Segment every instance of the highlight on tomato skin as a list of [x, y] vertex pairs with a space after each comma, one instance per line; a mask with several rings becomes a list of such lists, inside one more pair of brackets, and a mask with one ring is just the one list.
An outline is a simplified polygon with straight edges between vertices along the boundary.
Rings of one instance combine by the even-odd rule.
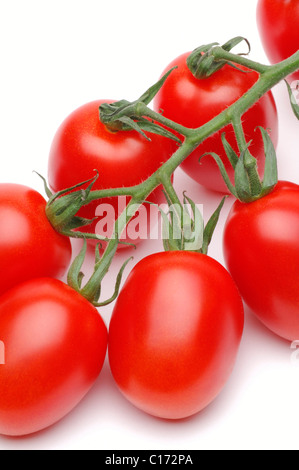
[[[195, 78], [189, 69], [187, 63], [187, 59], [190, 53], [185, 53], [172, 61], [163, 73], [176, 65], [178, 69], [173, 71], [154, 100], [154, 107], [155, 111], [180, 124], [190, 128], [197, 128], [205, 124], [226, 109], [240, 98], [255, 84], [259, 77], [258, 73], [254, 71], [249, 72], [245, 67], [238, 65], [239, 70], [227, 65], [207, 78], [201, 79]], [[214, 159], [206, 157], [199, 162], [201, 156], [207, 153], [214, 152], [220, 156], [232, 182], [234, 181], [234, 172], [225, 153], [220, 134], [225, 133], [226, 139], [238, 155], [240, 154], [232, 125], [229, 125], [207, 139], [197, 147], [195, 151], [181, 164], [181, 168], [193, 179], [208, 189], [225, 194], [229, 193]], [[258, 126], [268, 129], [272, 142], [276, 148], [278, 141], [278, 115], [273, 93], [270, 91], [265, 95], [251, 108], [245, 113], [242, 119], [243, 126], [247, 141], [251, 141], [250, 150], [253, 156], [257, 159], [260, 175], [263, 175], [265, 163], [264, 147], [261, 136], [256, 130]]]
[[271, 331], [277, 335], [289, 341], [299, 340], [299, 273], [298, 269], [299, 261], [299, 186], [291, 182], [279, 181], [271, 193], [256, 201], [248, 204], [236, 201], [232, 207], [225, 224], [223, 240], [223, 249], [226, 266], [235, 281], [244, 300], [252, 313]]
[[0, 297], [0, 323], [1, 341], [5, 348], [5, 362], [0, 367], [0, 387], [1, 391], [0, 408], [0, 434], [8, 436], [24, 436], [41, 431], [58, 422], [77, 406], [94, 384], [102, 369], [106, 355], [108, 334], [106, 325], [95, 307], [74, 290], [60, 281], [48, 278], [41, 278], [25, 282], [15, 287]]
[[[72, 186], [93, 177], [96, 169], [99, 176], [92, 190], [108, 189], [134, 186], [143, 182], [155, 172], [161, 165], [169, 159], [177, 148], [177, 144], [170, 139], [156, 134], [149, 134], [151, 142], [135, 131], [110, 132], [100, 120], [99, 111], [99, 106], [112, 100], [98, 100], [85, 104], [71, 113], [62, 123], [54, 136], [49, 155], [48, 172], [48, 178], [51, 189], [56, 192]], [[86, 227], [79, 228], [83, 232], [90, 232], [102, 236], [111, 237], [112, 233], [103, 232], [101, 224], [102, 216], [101, 206], [110, 205], [112, 209], [111, 214], [105, 214], [105, 228], [114, 226], [115, 219], [119, 216], [130, 200], [124, 196], [120, 198], [116, 197], [90, 203], [79, 211], [78, 216], [90, 219], [98, 218], [94, 222]], [[157, 204], [166, 203], [161, 185], [149, 196], [148, 201]], [[141, 221], [146, 227], [150, 227], [150, 205], [144, 203]], [[137, 244], [141, 241], [141, 237], [134, 238], [130, 236], [130, 228], [128, 228], [126, 237], [122, 238], [122, 242]], [[88, 240], [89, 244], [94, 245], [93, 240]], [[124, 243], [118, 249], [125, 248]]]
[[0, 218], [1, 222], [0, 239], [0, 264], [1, 268], [0, 283], [0, 295], [14, 286], [31, 278], [48, 277], [61, 278], [66, 272], [71, 262], [72, 250], [70, 239], [56, 232], [48, 220], [45, 213], [46, 201], [38, 192], [24, 185], [0, 183]]
[[145, 412], [156, 417], [175, 420], [187, 418], [201, 411], [217, 397], [229, 379], [235, 364], [243, 333], [244, 321], [243, 303], [235, 284], [227, 271], [216, 261], [206, 255], [189, 252], [172, 251], [154, 254], [144, 259], [134, 267], [125, 284], [114, 307], [109, 329], [108, 346], [109, 361], [113, 377], [122, 394], [135, 406]]

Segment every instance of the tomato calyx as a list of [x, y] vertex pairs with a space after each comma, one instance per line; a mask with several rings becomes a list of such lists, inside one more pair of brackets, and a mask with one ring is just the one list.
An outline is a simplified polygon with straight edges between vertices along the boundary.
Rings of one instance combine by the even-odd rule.
[[[87, 237], [101, 241], [108, 242], [111, 240], [92, 233], [82, 233], [73, 230], [88, 225], [94, 220], [85, 219], [76, 215], [79, 209], [88, 203], [88, 198], [98, 177], [98, 171], [94, 177], [86, 181], [54, 194], [50, 190], [45, 179], [40, 174], [39, 176], [43, 179], [46, 193], [49, 199], [46, 209], [46, 214], [49, 221], [57, 232], [69, 237], [78, 238], [84, 238], [84, 243], [82, 249], [71, 265], [67, 275], [67, 284], [96, 307], [100, 307], [108, 305], [114, 301], [118, 296], [123, 273], [127, 265], [133, 258], [131, 257], [123, 264], [118, 274], [113, 295], [105, 301], [99, 302], [101, 294], [101, 285], [104, 278], [108, 272], [118, 247], [118, 243], [122, 243], [126, 245], [134, 245], [118, 240], [113, 249], [105, 250], [101, 257], [100, 252], [101, 243], [96, 244], [94, 272], [84, 286], [81, 285], [85, 274], [81, 270], [86, 256], [87, 248]], [[81, 188], [89, 184], [85, 190]]]
[[245, 53], [241, 53], [237, 55], [242, 56], [247, 55], [251, 52], [251, 47], [249, 42], [246, 38], [238, 36], [232, 39], [225, 43], [224, 45], [220, 46], [220, 44], [216, 42], [201, 46], [193, 51], [190, 55], [187, 60], [187, 64], [189, 69], [195, 78], [200, 79], [208, 78], [217, 71], [227, 64], [245, 73], [245, 71], [237, 67], [232, 61], [224, 59], [220, 57], [219, 58], [214, 54], [215, 50], [220, 48], [224, 51], [229, 52], [236, 46], [242, 42], [245, 41], [248, 46], [248, 51]]
[[[83, 218], [76, 216], [79, 210], [85, 203], [99, 175], [97, 174], [92, 178], [86, 181], [80, 183], [70, 188], [65, 189], [54, 194], [50, 190], [45, 179], [40, 175], [39, 175], [43, 180], [46, 193], [49, 198], [46, 208], [46, 214], [48, 219], [55, 229], [57, 231], [66, 235], [68, 235], [72, 230], [91, 224], [93, 220]], [[84, 189], [83, 188], [86, 184], [88, 184], [88, 188]]]
[[150, 138], [144, 131], [169, 138], [181, 144], [181, 140], [172, 132], [163, 127], [151, 119], [147, 118], [147, 105], [151, 102], [162, 87], [168, 77], [176, 67], [174, 67], [165, 74], [157, 83], [152, 86], [138, 99], [132, 102], [126, 100], [122, 100], [112, 103], [104, 103], [99, 108], [100, 120], [110, 132], [127, 131], [136, 131], [146, 139], [150, 141]]
[[[42, 179], [44, 183], [45, 191], [49, 199], [46, 206], [46, 215], [50, 223], [57, 232], [67, 237], [76, 238], [92, 239], [101, 242], [109, 242], [110, 239], [94, 233], [84, 232], [77, 230], [81, 227], [87, 226], [93, 223], [98, 217], [91, 219], [84, 218], [77, 216], [79, 210], [90, 203], [89, 197], [92, 193], [93, 187], [99, 176], [98, 170], [94, 170], [97, 174], [92, 178], [80, 183], [72, 187], [65, 189], [54, 194], [50, 190], [44, 177], [38, 174]], [[118, 240], [118, 243], [131, 246], [135, 246], [130, 243]], [[109, 190], [103, 191], [109, 195]], [[112, 189], [110, 193], [114, 193]], [[83, 188], [87, 185], [87, 188]]]
[[170, 210], [166, 213], [160, 206], [159, 210], [162, 216], [163, 238], [164, 251], [186, 251], [199, 253], [207, 255], [209, 246], [219, 219], [221, 211], [226, 199], [226, 195], [221, 202], [205, 226], [201, 211], [191, 198], [188, 197], [184, 191], [183, 196], [183, 204], [173, 204], [166, 191], [164, 191]]
[[241, 153], [239, 158], [238, 156], [227, 141], [224, 132], [221, 137], [223, 145], [228, 159], [234, 170], [234, 175], [235, 185], [231, 182], [222, 160], [217, 154], [212, 152], [203, 155], [201, 158], [209, 155], [216, 161], [225, 183], [231, 194], [242, 202], [247, 203], [260, 199], [270, 193], [275, 187], [278, 181], [278, 173], [276, 152], [274, 146], [268, 133], [265, 129], [259, 127], [260, 131], [262, 135], [265, 153], [265, 167], [263, 179], [260, 178], [257, 167], [257, 161], [250, 153], [248, 149], [251, 142], [248, 143]]
[[118, 296], [121, 283], [124, 271], [129, 262], [134, 258], [132, 256], [124, 262], [118, 274], [113, 295], [107, 300], [100, 302], [99, 301], [101, 294], [102, 281], [108, 272], [113, 258], [115, 256], [116, 250], [112, 251], [105, 251], [101, 258], [100, 249], [101, 244], [97, 244], [95, 252], [95, 261], [93, 274], [83, 287], [82, 282], [84, 278], [84, 274], [81, 269], [85, 260], [87, 249], [87, 243], [85, 239], [83, 246], [80, 252], [73, 262], [68, 272], [67, 281], [68, 285], [75, 290], [92, 304], [96, 307], [101, 307], [106, 306], [113, 302]]

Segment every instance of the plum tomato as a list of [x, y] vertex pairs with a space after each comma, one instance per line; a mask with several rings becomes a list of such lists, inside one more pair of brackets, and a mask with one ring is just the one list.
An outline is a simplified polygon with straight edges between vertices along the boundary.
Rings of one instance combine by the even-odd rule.
[[226, 265], [236, 283], [245, 302], [250, 309], [261, 321], [265, 326], [278, 335], [290, 341], [298, 340], [299, 336], [299, 234], [299, 186], [293, 183], [280, 181], [271, 193], [252, 203], [243, 203], [236, 201], [233, 205], [225, 225], [224, 234], [224, 253]]
[[[98, 170], [99, 176], [93, 188], [95, 190], [134, 186], [141, 183], [154, 173], [163, 163], [169, 159], [176, 149], [176, 145], [171, 139], [155, 134], [148, 134], [150, 141], [136, 131], [126, 131], [110, 132], [100, 120], [99, 113], [100, 105], [107, 101], [99, 100], [85, 104], [69, 115], [59, 128], [54, 138], [50, 151], [48, 177], [50, 187], [55, 192], [71, 187], [94, 176], [94, 170]], [[125, 197], [116, 197], [90, 203], [79, 211], [78, 215], [88, 219], [98, 218], [90, 225], [79, 230], [89, 232], [102, 236], [111, 237], [115, 220], [125, 208], [130, 199]], [[129, 223], [126, 234], [121, 237], [124, 242], [136, 244], [148, 235], [136, 234], [131, 220], [131, 230]], [[139, 223], [147, 228], [147, 234], [150, 230], [150, 209], [149, 204], [143, 204], [143, 209], [138, 218]], [[156, 204], [165, 202], [164, 195], [160, 186], [150, 196], [148, 200]], [[101, 212], [107, 204], [113, 210]]]
[[107, 328], [96, 308], [72, 288], [57, 279], [41, 278], [25, 282], [13, 288], [0, 297], [0, 340], [4, 347], [5, 357], [0, 366], [0, 434], [10, 436], [23, 436], [40, 431], [57, 422], [72, 410], [83, 398], [94, 384], [101, 371], [107, 351]]
[[[207, 78], [199, 79], [194, 77], [187, 65], [187, 59], [190, 53], [185, 53], [173, 61], [163, 73], [175, 66], [178, 67], [170, 75], [162, 88], [158, 93], [154, 101], [154, 109], [173, 121], [190, 128], [196, 128], [205, 124], [239, 99], [255, 84], [259, 76], [257, 72], [251, 71], [238, 65], [239, 70], [227, 65]], [[200, 157], [206, 153], [213, 152], [218, 154], [221, 158], [232, 182], [234, 181], [234, 172], [225, 153], [220, 134], [225, 133], [227, 140], [238, 154], [238, 148], [232, 125], [228, 125], [220, 131], [208, 138], [181, 164], [181, 168], [192, 178], [208, 189], [227, 194], [227, 189], [216, 163], [212, 158], [206, 157], [199, 162]], [[255, 131], [258, 125], [268, 130], [275, 148], [278, 142], [278, 119], [276, 106], [272, 92], [268, 92], [251, 108], [244, 115], [242, 120], [247, 142], [251, 141], [250, 150], [258, 162], [258, 166], [261, 176], [264, 171], [265, 159], [263, 143], [260, 133]]]
[[[274, 64], [286, 59], [298, 51], [299, 47], [298, 25], [299, 23], [299, 4], [298, 0], [259, 0], [257, 8], [257, 22], [260, 35], [265, 51], [271, 63]], [[287, 78], [289, 82], [299, 80], [299, 70]]]
[[225, 268], [216, 261], [206, 255], [184, 251], [174, 251], [155, 254], [145, 258], [133, 268], [116, 302], [110, 324], [108, 340], [108, 351], [111, 370], [116, 383], [122, 393], [134, 406], [155, 417], [175, 420], [189, 417], [197, 413], [214, 400], [226, 383], [233, 369], [243, 332], [244, 316], [242, 300], [234, 282]]
[[43, 277], [62, 277], [70, 264], [72, 254], [71, 243], [68, 237], [58, 234], [52, 227], [46, 216], [46, 200], [36, 191], [23, 185], [0, 183], [0, 218], [1, 222], [0, 239], [0, 295], [18, 283], [34, 278]]

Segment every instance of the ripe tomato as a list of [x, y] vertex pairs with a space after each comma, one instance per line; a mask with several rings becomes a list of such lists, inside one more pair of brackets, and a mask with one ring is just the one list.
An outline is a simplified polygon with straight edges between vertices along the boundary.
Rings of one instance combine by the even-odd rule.
[[[135, 131], [109, 132], [99, 118], [99, 106], [105, 101], [95, 101], [84, 105], [72, 113], [62, 124], [55, 135], [50, 152], [48, 177], [50, 186], [55, 192], [72, 186], [93, 177], [95, 168], [99, 173], [99, 177], [93, 188], [94, 190], [133, 186], [141, 183], [157, 170], [173, 153], [175, 145], [169, 138], [151, 134], [151, 143]], [[79, 215], [85, 218], [92, 219], [96, 216], [100, 217], [90, 225], [79, 230], [110, 237], [112, 233], [114, 221], [125, 208], [130, 199], [125, 197], [105, 199], [90, 204], [79, 211]], [[150, 221], [149, 217], [150, 209], [148, 204], [144, 204], [143, 209], [139, 215], [139, 224], [147, 228], [145, 236], [137, 231], [136, 235], [132, 224], [127, 229], [127, 235], [122, 238], [125, 242], [137, 243], [141, 238], [145, 238], [149, 232]], [[161, 189], [157, 188], [152, 194], [148, 200], [154, 203], [158, 204], [165, 200]], [[100, 208], [109, 203], [112, 212], [107, 209], [103, 215]], [[105, 222], [101, 228], [101, 219]]]
[[[227, 65], [208, 78], [202, 79], [195, 78], [187, 66], [187, 59], [190, 53], [186, 53], [177, 58], [168, 66], [166, 71], [175, 66], [179, 67], [171, 73], [164, 85], [155, 98], [154, 107], [156, 111], [184, 126], [191, 128], [196, 128], [202, 126], [235, 102], [254, 85], [258, 78], [258, 74], [253, 71], [246, 73], [235, 69]], [[227, 189], [217, 165], [213, 159], [208, 157], [202, 159], [199, 165], [199, 157], [208, 152], [215, 152], [220, 156], [224, 163], [229, 176], [233, 182], [234, 174], [233, 170], [224, 151], [221, 139], [221, 133], [225, 132], [228, 141], [237, 153], [239, 151], [232, 126], [229, 125], [203, 142], [181, 165], [182, 169], [192, 178], [207, 188], [218, 192], [227, 193]], [[245, 134], [248, 142], [252, 140], [250, 149], [254, 157], [258, 160], [258, 164], [261, 175], [263, 174], [265, 160], [263, 143], [260, 133], [255, 131], [258, 125], [268, 129], [272, 140], [276, 147], [278, 139], [278, 120], [276, 107], [273, 94], [270, 92], [264, 96], [244, 115], [242, 120]]]
[[[299, 22], [299, 4], [297, 0], [259, 0], [257, 8], [257, 23], [262, 42], [266, 53], [269, 59], [272, 64], [277, 63], [287, 58], [296, 53], [299, 48], [298, 26]], [[299, 71], [289, 76], [289, 81], [299, 80]]]
[[0, 295], [18, 283], [37, 277], [59, 277], [63, 275], [68, 267], [71, 260], [71, 244], [69, 239], [57, 233], [50, 224], [45, 214], [46, 201], [38, 192], [25, 186], [14, 184], [0, 184], [0, 218], [1, 222], [0, 239]]
[[57, 422], [73, 409], [86, 394], [94, 383], [102, 369], [107, 349], [107, 328], [95, 307], [74, 290], [60, 281], [48, 278], [28, 281], [15, 287], [0, 297], [0, 337], [5, 347], [5, 364], [0, 366], [0, 434], [12, 436], [22, 436], [39, 431]]
[[299, 336], [299, 273], [298, 269], [299, 263], [299, 186], [288, 182], [279, 182], [273, 192], [257, 201], [247, 204], [236, 201], [233, 206], [227, 220], [224, 233], [224, 251], [226, 264], [239, 289], [243, 299], [257, 317], [271, 330], [278, 335], [289, 340], [297, 340]]
[[133, 269], [120, 294], [114, 309], [110, 325], [108, 344], [109, 359], [112, 373], [117, 385], [126, 398], [137, 407], [154, 416], [169, 419], [179, 419], [191, 416], [206, 407], [221, 391], [232, 371], [242, 335], [244, 318], [242, 301], [235, 285], [227, 271], [217, 262], [207, 256], [192, 252], [173, 252], [156, 253], [144, 259]]

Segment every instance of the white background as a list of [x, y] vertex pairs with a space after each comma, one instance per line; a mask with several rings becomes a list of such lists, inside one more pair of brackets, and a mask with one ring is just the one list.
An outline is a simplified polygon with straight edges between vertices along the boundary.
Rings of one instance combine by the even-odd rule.
[[[261, 46], [256, 25], [256, 1], [242, 2], [238, 0], [183, 1], [173, 0], [129, 1], [73, 0], [12, 0], [0, 3], [1, 84], [0, 91], [0, 155], [1, 163], [0, 182], [14, 182], [28, 185], [43, 193], [43, 186], [33, 170], [46, 175], [49, 148], [56, 129], [67, 115], [82, 104], [95, 99], [135, 99], [157, 80], [165, 67], [172, 59], [205, 43], [217, 41], [223, 43], [234, 36], [241, 35], [247, 37], [252, 45], [252, 58], [266, 63], [267, 59]], [[197, 416], [181, 422], [169, 422], [155, 419], [134, 408], [121, 396], [113, 382], [107, 362], [93, 389], [79, 406], [58, 424], [43, 432], [27, 438], [13, 439], [0, 437], [0, 450], [70, 450], [201, 449], [299, 449], [298, 422], [299, 358], [292, 364], [290, 345], [269, 332], [247, 311], [244, 337], [234, 372], [222, 393], [210, 406]], [[280, 178], [299, 183], [298, 124], [290, 111], [285, 85], [278, 85], [274, 91], [280, 118], [280, 140], [278, 150]], [[206, 191], [178, 170], [175, 182], [179, 192], [187, 188], [189, 196], [204, 206], [204, 218], [208, 218], [219, 202], [219, 196]], [[232, 202], [232, 198], [226, 202], [209, 254], [223, 263], [221, 244], [223, 224]], [[146, 242], [134, 253], [135, 259], [131, 266], [146, 255], [162, 248], [159, 242]], [[115, 274], [124, 257], [120, 256], [105, 282], [110, 295]], [[108, 324], [112, 310], [111, 306], [100, 311]]]

